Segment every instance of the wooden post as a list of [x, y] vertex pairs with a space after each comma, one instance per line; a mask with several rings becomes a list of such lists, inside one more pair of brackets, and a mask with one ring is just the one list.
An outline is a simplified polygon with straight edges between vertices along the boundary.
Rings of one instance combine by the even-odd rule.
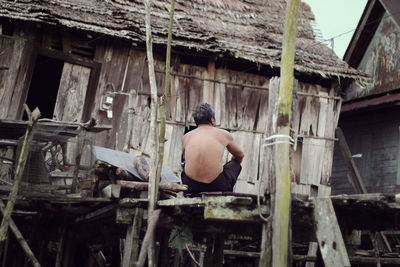
[[[151, 94], [151, 98], [150, 133], [150, 163], [149, 186], [149, 192], [148, 197], [149, 201], [148, 208], [148, 226], [151, 222], [152, 215], [155, 209], [158, 196], [158, 189], [159, 181], [157, 181], [157, 140], [156, 135], [157, 129], [156, 125], [157, 121], [157, 88], [154, 67], [154, 62], [152, 48], [151, 18], [151, 0], [145, 0], [144, 2], [146, 11], [145, 15], [146, 35], [146, 48], [148, 65], [149, 75], [149, 79]], [[155, 255], [155, 247], [154, 240], [150, 240], [148, 248], [148, 266], [154, 266]]]
[[31, 113], [27, 105], [23, 104], [28, 115], [29, 120], [24, 138], [24, 140], [21, 151], [18, 161], [15, 174], [14, 180], [13, 187], [9, 195], [8, 201], [4, 213], [0, 228], [0, 254], [3, 250], [4, 243], [7, 237], [8, 228], [11, 217], [12, 212], [17, 198], [18, 192], [19, 187], [25, 167], [26, 163], [28, 157], [33, 136], [34, 127], [39, 118], [41, 114], [38, 108], [37, 108]]
[[[262, 230], [261, 250], [259, 263], [259, 267], [271, 266], [272, 262], [272, 218], [274, 213], [275, 193], [275, 175], [276, 175], [274, 161], [275, 156], [274, 153], [273, 146], [266, 146], [264, 149], [264, 157], [265, 167], [264, 176], [261, 182], [257, 197], [259, 197], [262, 191], [265, 195], [269, 193], [270, 197], [271, 215], [269, 218], [269, 222], [264, 222]], [[276, 134], [277, 130], [277, 122], [276, 120], [278, 116], [278, 96], [280, 83], [280, 79], [277, 77], [273, 77], [269, 82], [268, 107], [268, 113], [265, 137], [268, 137]]]
[[[146, 16], [145, 15], [146, 33], [146, 48], [148, 63], [149, 75], [151, 94], [151, 114], [150, 129], [151, 151], [149, 185], [148, 225], [150, 225], [153, 212], [155, 211], [157, 200], [158, 200], [159, 184], [163, 159], [165, 138], [165, 113], [170, 83], [170, 57], [171, 51], [172, 29], [175, 0], [172, 0], [170, 12], [170, 17], [166, 61], [166, 78], [164, 95], [162, 99], [161, 114], [161, 120], [159, 149], [158, 162], [157, 159], [156, 121], [157, 109], [157, 89], [155, 76], [153, 55], [152, 50], [151, 17], [151, 4], [150, 0], [145, 0]], [[155, 249], [154, 240], [150, 240], [148, 252], [148, 266], [155, 266]]]
[[160, 209], [156, 209], [152, 214], [148, 221], [149, 221], [148, 227], [144, 238], [142, 243], [142, 247], [140, 251], [138, 260], [135, 265], [135, 267], [143, 267], [145, 263], [146, 257], [147, 252], [151, 243], [154, 239], [156, 228], [157, 222], [158, 222], [161, 211]]
[[175, 4], [175, 0], [171, 0], [171, 8], [169, 9], [170, 19], [169, 23], [168, 36], [166, 56], [166, 65], [165, 82], [164, 93], [161, 99], [160, 112], [160, 122], [159, 143], [159, 147], [157, 171], [157, 182], [161, 181], [160, 180], [163, 162], [164, 154], [165, 135], [166, 117], [166, 106], [168, 102], [169, 97], [170, 83], [171, 46], [172, 40], [172, 32], [173, 20]]
[[319, 246], [324, 263], [325, 267], [336, 267], [334, 266], [350, 267], [350, 263], [346, 248], [335, 213], [332, 203], [331, 199], [327, 198], [313, 198], [314, 209], [313, 213], [316, 224], [316, 234]]
[[[276, 189], [273, 220], [272, 227], [273, 231], [272, 236], [272, 242], [273, 246], [272, 255], [272, 266], [277, 267], [287, 266], [288, 262], [289, 232], [290, 207], [291, 203], [290, 158], [290, 145], [289, 143], [275, 145], [275, 159], [276, 181]], [[287, 2], [283, 44], [282, 47], [281, 70], [281, 77], [279, 95], [277, 126], [277, 134], [281, 135], [290, 136], [291, 107], [294, 78], [294, 68], [295, 44], [296, 39], [298, 12], [300, 0], [290, 0]]]

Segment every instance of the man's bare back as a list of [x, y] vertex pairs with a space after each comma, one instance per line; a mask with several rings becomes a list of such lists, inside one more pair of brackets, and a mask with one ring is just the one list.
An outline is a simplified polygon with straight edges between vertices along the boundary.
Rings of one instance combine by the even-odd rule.
[[239, 147], [235, 144], [232, 136], [228, 131], [221, 129], [215, 128], [215, 118], [211, 124], [201, 124], [194, 130], [184, 135], [183, 140], [183, 150], [185, 162], [185, 168], [184, 170], [187, 176], [194, 180], [205, 183], [209, 183], [216, 179], [219, 174], [223, 171], [222, 157], [226, 146], [228, 150], [233, 156], [232, 159], [240, 163], [243, 157], [243, 153]]

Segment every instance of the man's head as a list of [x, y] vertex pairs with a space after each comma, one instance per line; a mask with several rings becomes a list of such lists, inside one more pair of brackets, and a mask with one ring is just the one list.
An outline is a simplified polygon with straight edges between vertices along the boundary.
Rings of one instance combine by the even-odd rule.
[[214, 127], [215, 125], [215, 114], [211, 106], [207, 103], [199, 103], [193, 110], [192, 115], [197, 126], [201, 124], [209, 124], [211, 123]]

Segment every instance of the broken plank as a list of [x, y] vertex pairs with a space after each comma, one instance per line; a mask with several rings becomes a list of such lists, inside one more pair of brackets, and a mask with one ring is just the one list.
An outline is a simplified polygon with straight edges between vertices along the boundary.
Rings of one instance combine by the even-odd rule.
[[314, 210], [314, 218], [316, 225], [316, 233], [320, 250], [324, 263], [326, 267], [333, 267], [337, 266], [350, 267], [350, 264], [347, 252], [333, 206], [331, 200], [327, 198], [313, 198]]

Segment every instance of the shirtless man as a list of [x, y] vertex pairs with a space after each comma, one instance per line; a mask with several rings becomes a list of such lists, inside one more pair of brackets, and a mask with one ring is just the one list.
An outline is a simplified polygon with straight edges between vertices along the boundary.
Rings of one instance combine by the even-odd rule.
[[[198, 127], [183, 136], [183, 154], [185, 162], [185, 166], [181, 176], [182, 182], [189, 187], [188, 193], [210, 192], [223, 191], [228, 191], [232, 192], [234, 186], [242, 168], [240, 164], [244, 156], [243, 152], [235, 143], [231, 134], [225, 130], [216, 128], [215, 115], [213, 110], [209, 104], [205, 103], [201, 103], [194, 108], [192, 115]], [[222, 166], [222, 158], [225, 146], [232, 155], [232, 160]]]

